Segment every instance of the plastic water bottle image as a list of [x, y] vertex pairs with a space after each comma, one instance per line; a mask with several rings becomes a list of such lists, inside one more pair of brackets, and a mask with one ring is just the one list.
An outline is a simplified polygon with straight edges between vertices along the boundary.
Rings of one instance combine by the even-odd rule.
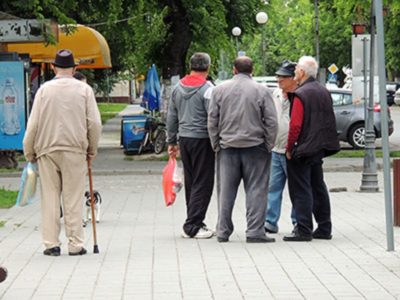
[[1, 95], [1, 99], [3, 104], [3, 113], [1, 127], [1, 131], [6, 135], [15, 135], [19, 133], [21, 129], [18, 116], [18, 101], [17, 92], [14, 85], [14, 80], [11, 78], [7, 78], [5, 84], [3, 91]]

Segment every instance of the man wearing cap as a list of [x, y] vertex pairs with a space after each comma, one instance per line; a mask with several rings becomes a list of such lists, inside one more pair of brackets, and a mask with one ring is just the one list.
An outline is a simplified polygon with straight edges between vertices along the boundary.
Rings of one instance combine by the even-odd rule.
[[[211, 197], [214, 183], [214, 153], [211, 146], [207, 129], [207, 114], [210, 96], [213, 85], [207, 79], [208, 74], [211, 61], [209, 54], [200, 52], [192, 55], [190, 59], [190, 74], [181, 79], [177, 85], [173, 89], [168, 109], [167, 124], [167, 130], [168, 136], [167, 141], [169, 145], [168, 150], [169, 155], [175, 157], [179, 149], [184, 169], [185, 196], [187, 209], [187, 217], [183, 227], [182, 237], [202, 239], [211, 238], [214, 234], [213, 230], [208, 229], [204, 221]], [[178, 144], [178, 134], [179, 136], [179, 147]]]
[[[289, 193], [296, 215], [297, 226], [291, 234], [284, 236], [283, 240], [290, 242], [302, 242], [314, 239], [324, 239], [328, 240], [332, 238], [332, 226], [329, 194], [323, 176], [323, 158], [339, 151], [340, 145], [337, 137], [336, 124], [331, 95], [327, 89], [316, 80], [318, 69], [318, 62], [312, 56], [304, 56], [299, 59], [295, 71], [295, 79], [299, 86], [291, 96], [293, 99], [291, 105], [291, 117], [289, 127], [288, 140], [286, 148]], [[313, 214], [318, 226], [313, 232]]]
[[101, 120], [92, 88], [85, 83], [73, 77], [76, 65], [71, 51], [65, 49], [57, 52], [53, 67], [56, 75], [54, 79], [43, 84], [36, 94], [31, 114], [29, 118], [24, 140], [24, 153], [27, 160], [33, 163], [37, 161], [39, 169], [41, 188], [42, 234], [45, 249], [43, 255], [54, 256], [59, 256], [61, 252], [59, 235], [61, 230], [60, 217], [61, 197], [64, 214], [65, 231], [68, 239], [68, 249], [69, 255], [83, 255], [87, 253], [84, 247], [84, 234], [82, 224], [82, 200], [85, 186], [87, 165], [86, 160], [91, 160], [97, 154], [97, 147], [101, 131]]
[[251, 243], [270, 243], [276, 240], [266, 236], [264, 228], [265, 215], [267, 202], [265, 198], [267, 196], [271, 153], [276, 138], [278, 126], [276, 109], [269, 89], [256, 82], [252, 79], [253, 65], [252, 59], [244, 55], [235, 59], [234, 64], [234, 77], [218, 86], [213, 91], [209, 111], [208, 128], [213, 149], [217, 152], [218, 217], [217, 230], [217, 242], [228, 242], [234, 228], [232, 220], [232, 212], [241, 180], [243, 180], [246, 196], [246, 217], [247, 221], [246, 242]]
[[[294, 78], [294, 74], [296, 63], [285, 60], [275, 74], [278, 82], [279, 88], [275, 89], [273, 93], [273, 97], [277, 111], [279, 128], [274, 148], [272, 149], [271, 162], [271, 169], [268, 194], [267, 210], [265, 220], [265, 230], [269, 233], [278, 233], [279, 229], [278, 224], [281, 212], [282, 196], [287, 179], [286, 156], [285, 156], [290, 116], [289, 118], [290, 103], [288, 93], [292, 93], [297, 88], [297, 84]], [[291, 219], [294, 226], [296, 222], [294, 210], [292, 208]]]

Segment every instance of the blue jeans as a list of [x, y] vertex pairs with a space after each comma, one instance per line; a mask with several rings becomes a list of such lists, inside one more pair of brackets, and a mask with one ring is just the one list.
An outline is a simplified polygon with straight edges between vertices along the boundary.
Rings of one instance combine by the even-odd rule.
[[[272, 152], [271, 165], [271, 169], [269, 185], [267, 210], [265, 220], [265, 227], [273, 232], [278, 232], [279, 228], [278, 223], [281, 213], [282, 196], [283, 192], [287, 179], [287, 173], [286, 158], [285, 154], [281, 154], [276, 152]], [[291, 215], [292, 223], [296, 224], [295, 212], [292, 207]]]

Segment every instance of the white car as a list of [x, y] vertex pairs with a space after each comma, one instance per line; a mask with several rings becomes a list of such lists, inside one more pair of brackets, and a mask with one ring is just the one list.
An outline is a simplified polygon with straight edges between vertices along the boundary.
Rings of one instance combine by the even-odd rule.
[[400, 87], [395, 93], [394, 98], [394, 102], [396, 105], [400, 105]]
[[257, 82], [262, 84], [267, 87], [274, 89], [274, 88], [278, 87], [277, 79], [276, 76], [254, 76], [251, 78]]

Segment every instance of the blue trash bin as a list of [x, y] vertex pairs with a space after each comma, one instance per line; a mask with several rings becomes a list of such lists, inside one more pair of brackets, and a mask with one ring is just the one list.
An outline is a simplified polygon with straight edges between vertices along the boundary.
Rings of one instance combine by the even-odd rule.
[[141, 115], [127, 116], [123, 116], [121, 123], [121, 144], [123, 147], [125, 152], [137, 152], [143, 139], [145, 135], [145, 126], [148, 115], [140, 114]]

